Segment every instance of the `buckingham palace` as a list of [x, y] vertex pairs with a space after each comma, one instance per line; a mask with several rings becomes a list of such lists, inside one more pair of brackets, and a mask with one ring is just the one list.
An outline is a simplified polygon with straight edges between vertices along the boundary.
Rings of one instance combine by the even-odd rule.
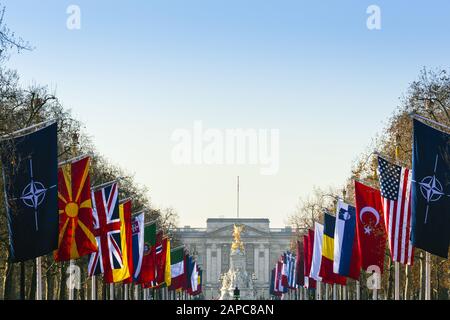
[[203, 291], [206, 299], [216, 299], [220, 296], [221, 275], [229, 270], [230, 256], [230, 247], [232, 242], [233, 224], [245, 225], [242, 237], [246, 254], [246, 270], [253, 276], [255, 294], [258, 299], [269, 299], [269, 283], [271, 270], [283, 251], [289, 250], [294, 231], [290, 227], [280, 228], [270, 228], [270, 219], [260, 218], [208, 218], [206, 224], [206, 228], [195, 228], [188, 226], [176, 229], [175, 235], [196, 258], [199, 265], [203, 270]]

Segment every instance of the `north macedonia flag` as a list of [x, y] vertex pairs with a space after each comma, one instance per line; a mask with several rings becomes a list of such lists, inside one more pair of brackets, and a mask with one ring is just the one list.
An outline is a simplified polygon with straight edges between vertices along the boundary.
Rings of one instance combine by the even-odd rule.
[[91, 193], [89, 173], [90, 160], [88, 157], [81, 160], [61, 166], [58, 170], [58, 197], [59, 219], [59, 234], [58, 249], [54, 253], [55, 261], [65, 261], [73, 259], [77, 259], [83, 256], [98, 251], [97, 242], [93, 233], [93, 223]]

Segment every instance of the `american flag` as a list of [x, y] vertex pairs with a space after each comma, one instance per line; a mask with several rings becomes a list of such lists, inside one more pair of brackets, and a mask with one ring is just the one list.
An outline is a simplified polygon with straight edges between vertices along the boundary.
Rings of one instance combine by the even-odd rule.
[[381, 157], [378, 157], [378, 171], [379, 175], [381, 196], [385, 221], [392, 260], [404, 264], [413, 265], [414, 250], [410, 240], [411, 228], [411, 171], [408, 169], [389, 162]]

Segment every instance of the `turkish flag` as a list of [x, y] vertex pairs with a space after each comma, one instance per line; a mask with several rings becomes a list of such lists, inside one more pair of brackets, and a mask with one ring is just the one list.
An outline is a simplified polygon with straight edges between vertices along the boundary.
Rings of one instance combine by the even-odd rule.
[[380, 191], [371, 187], [365, 185], [359, 182], [355, 181], [355, 191], [357, 226], [357, 232], [358, 246], [361, 259], [361, 265], [362, 269], [366, 270], [371, 266], [378, 266], [380, 269], [380, 273], [383, 273], [386, 242], [387, 237], [384, 222], [381, 198]]

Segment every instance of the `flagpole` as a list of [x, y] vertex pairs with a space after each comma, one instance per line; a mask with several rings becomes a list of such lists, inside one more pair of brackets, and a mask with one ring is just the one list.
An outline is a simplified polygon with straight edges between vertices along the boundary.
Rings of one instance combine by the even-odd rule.
[[138, 294], [138, 285], [135, 284], [134, 287], [134, 300], [138, 300], [139, 299]]
[[[400, 274], [400, 267], [399, 262], [395, 261], [394, 264], [395, 271], [394, 278], [395, 283], [394, 288], [394, 299], [396, 300], [400, 300], [400, 286], [399, 282]], [[395, 138], [395, 160], [398, 161], [399, 155], [399, 149], [398, 145], [399, 135], [397, 134]]]
[[425, 255], [425, 300], [431, 300], [431, 285], [430, 281], [431, 271], [430, 259], [431, 257], [429, 252], [426, 252]]
[[316, 294], [317, 292], [316, 296], [316, 300], [321, 300], [321, 290], [322, 284], [321, 286], [321, 281], [317, 281], [317, 289]]
[[74, 300], [74, 284], [73, 286], [74, 279], [73, 275], [74, 263], [73, 259], [71, 259], [69, 263], [69, 300]]
[[41, 257], [37, 257], [36, 260], [36, 300], [42, 300], [42, 264]]
[[240, 188], [239, 183], [239, 176], [237, 176], [237, 218], [239, 218], [239, 190], [240, 192], [239, 186]]
[[91, 300], [96, 300], [96, 295], [97, 291], [96, 284], [96, 277], [94, 274], [91, 279]]
[[110, 289], [110, 300], [114, 300], [114, 283], [110, 283], [109, 287]]
[[373, 287], [372, 298], [374, 300], [378, 300], [378, 294], [377, 289], [379, 285], [381, 280], [381, 276], [377, 273], [375, 272], [373, 275], [374, 279], [375, 277], [375, 282]]
[[360, 281], [356, 281], [356, 300], [360, 300]]
[[128, 285], [126, 282], [124, 285], [124, 300], [128, 300]]

